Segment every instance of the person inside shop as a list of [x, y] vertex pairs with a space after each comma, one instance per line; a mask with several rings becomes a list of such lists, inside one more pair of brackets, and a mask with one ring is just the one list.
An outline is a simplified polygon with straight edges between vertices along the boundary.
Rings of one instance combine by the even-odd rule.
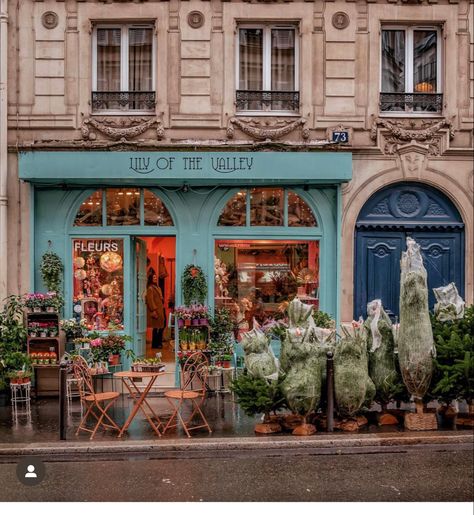
[[165, 325], [165, 316], [162, 291], [158, 285], [158, 279], [157, 274], [150, 274], [148, 277], [145, 301], [147, 306], [147, 327], [152, 327], [152, 348], [159, 349], [163, 347], [163, 332]]

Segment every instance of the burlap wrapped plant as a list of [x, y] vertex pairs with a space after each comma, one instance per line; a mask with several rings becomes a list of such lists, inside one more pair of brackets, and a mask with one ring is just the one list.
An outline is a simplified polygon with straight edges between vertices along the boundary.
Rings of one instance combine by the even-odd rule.
[[367, 313], [368, 317], [364, 324], [368, 335], [367, 342], [369, 361], [369, 374], [375, 386], [376, 390], [375, 400], [380, 403], [383, 411], [385, 411], [387, 403], [391, 401], [395, 395], [403, 389], [400, 377], [396, 368], [396, 359], [394, 351], [394, 339], [392, 327], [392, 322], [384, 310], [380, 299], [376, 299], [367, 304]]
[[334, 357], [334, 376], [335, 398], [338, 412], [343, 417], [354, 417], [363, 405], [370, 405], [375, 395], [375, 386], [368, 374], [367, 337], [366, 332], [361, 322], [353, 322], [351, 326], [341, 325], [343, 336], [336, 346]]
[[278, 376], [279, 364], [273, 353], [269, 344], [269, 338], [265, 335], [263, 331], [258, 328], [252, 330], [242, 334], [241, 344], [245, 354], [244, 362], [248, 373], [251, 377], [273, 380], [277, 380]]
[[434, 307], [434, 313], [437, 320], [441, 322], [451, 321], [464, 318], [465, 302], [459, 294], [457, 289], [455, 283], [451, 283], [446, 286], [432, 289], [437, 301]]
[[436, 352], [434, 346], [432, 328], [430, 320], [428, 305], [427, 273], [424, 267], [419, 245], [412, 238], [407, 237], [407, 251], [402, 253], [401, 264], [400, 307], [400, 320], [398, 338], [398, 347], [400, 368], [404, 382], [410, 394], [414, 397], [419, 415], [423, 412], [422, 400], [426, 393], [430, 384], [433, 370], [433, 358]]

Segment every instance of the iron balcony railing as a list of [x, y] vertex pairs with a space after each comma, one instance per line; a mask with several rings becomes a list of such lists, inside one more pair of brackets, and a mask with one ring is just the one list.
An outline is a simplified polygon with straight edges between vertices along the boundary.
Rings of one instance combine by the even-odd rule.
[[299, 91], [278, 91], [236, 90], [236, 107], [238, 111], [290, 111], [294, 112], [299, 110], [300, 98]]
[[154, 91], [130, 91], [126, 92], [116, 91], [94, 91], [92, 94], [92, 109], [97, 111], [100, 110], [122, 110], [126, 111], [131, 110], [146, 111], [150, 111], [154, 109], [156, 104], [155, 93]]
[[418, 92], [414, 93], [380, 93], [380, 112], [415, 112], [442, 113], [443, 95], [440, 93], [433, 93]]

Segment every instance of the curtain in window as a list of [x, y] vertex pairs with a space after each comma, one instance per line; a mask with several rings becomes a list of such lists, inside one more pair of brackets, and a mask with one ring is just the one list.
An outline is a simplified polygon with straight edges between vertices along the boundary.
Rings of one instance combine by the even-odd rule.
[[382, 92], [391, 93], [405, 93], [405, 32], [402, 30], [382, 30]]
[[263, 89], [263, 33], [262, 29], [256, 29], [248, 28], [239, 30], [239, 50], [240, 60], [239, 65], [240, 69], [239, 76], [239, 89], [244, 90], [255, 90], [259, 91]]
[[152, 91], [152, 28], [129, 28], [129, 91]]
[[437, 89], [437, 35], [436, 31], [426, 30], [422, 31], [414, 30], [414, 50], [413, 73], [413, 84], [414, 92], [434, 93]]
[[120, 91], [120, 78], [121, 72], [120, 68], [121, 58], [121, 30], [118, 28], [101, 28], [97, 30], [97, 91]]
[[271, 89], [274, 91], [295, 91], [295, 45], [294, 30], [290, 29], [272, 29], [271, 34]]

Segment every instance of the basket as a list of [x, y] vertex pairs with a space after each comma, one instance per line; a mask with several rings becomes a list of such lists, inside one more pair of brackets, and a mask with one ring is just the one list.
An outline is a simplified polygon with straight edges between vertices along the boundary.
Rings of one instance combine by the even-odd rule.
[[435, 430], [438, 428], [436, 414], [434, 413], [409, 413], [405, 415], [404, 421], [404, 425], [406, 429], [414, 431], [420, 431]]
[[161, 372], [165, 370], [165, 365], [161, 363], [159, 364], [133, 364], [131, 368], [133, 372]]

